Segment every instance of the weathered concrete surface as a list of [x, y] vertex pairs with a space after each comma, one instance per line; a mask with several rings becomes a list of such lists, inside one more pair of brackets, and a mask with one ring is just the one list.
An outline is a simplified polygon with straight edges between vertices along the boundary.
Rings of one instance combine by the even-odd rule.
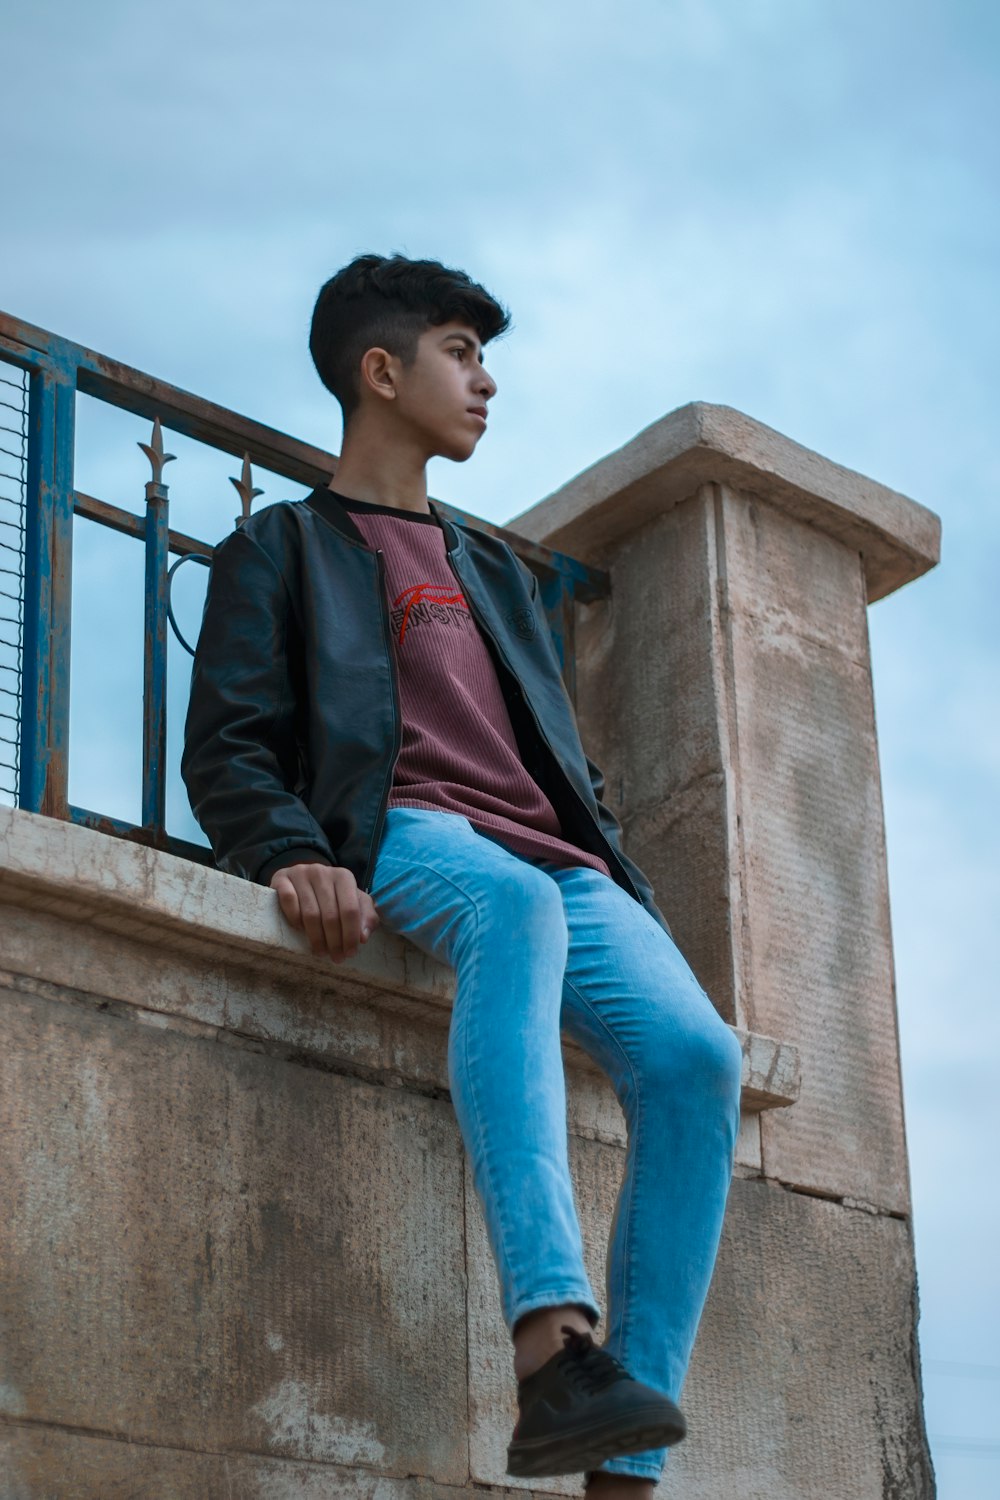
[[[0, 1375], [4, 1401], [0, 1438], [17, 1497], [59, 1494], [70, 1462], [78, 1497], [342, 1495], [375, 1500], [429, 1500], [472, 1493], [472, 1483], [537, 1493], [577, 1493], [574, 1478], [519, 1484], [505, 1476], [503, 1457], [514, 1415], [510, 1356], [488, 1242], [448, 1105], [401, 1088], [379, 1087], [168, 1023], [139, 1025], [139, 1008], [114, 1014], [92, 998], [36, 980], [5, 991], [1, 1097], [5, 1100], [3, 1197], [15, 1210], [0, 1231], [0, 1265], [16, 1272], [1, 1300], [12, 1311]], [[734, 1481], [744, 1495], [883, 1497], [872, 1463], [847, 1459], [832, 1420], [845, 1423], [870, 1455], [884, 1437], [891, 1473], [912, 1461], [891, 1435], [894, 1410], [914, 1379], [905, 1344], [912, 1272], [906, 1223], [775, 1190], [738, 1178], [733, 1187], [724, 1246], [685, 1399], [699, 1442], [674, 1456], [685, 1478], [677, 1494], [722, 1495]], [[623, 1161], [619, 1145], [572, 1136], [571, 1162], [590, 1276], [603, 1290], [605, 1246]], [[780, 1441], [757, 1421], [762, 1388], [769, 1418], [781, 1419]], [[823, 1490], [805, 1487], [811, 1472], [823, 1475]]]
[[[16, 1495], [57, 1495], [70, 1465], [78, 1495], [318, 1495], [322, 1478], [338, 1494], [409, 1500], [468, 1491], [467, 1169], [447, 1087], [447, 1032], [453, 976], [438, 965], [409, 965], [402, 942], [380, 933], [354, 966], [318, 961], [288, 925], [269, 926], [278, 898], [244, 881], [52, 819], [0, 808], [0, 1196], [11, 1209], [0, 1222], [0, 1299], [7, 1327], [0, 1351], [0, 1453]], [[744, 1036], [746, 1097], [737, 1169], [760, 1172], [759, 1111], [795, 1098], [799, 1078], [795, 1050], [763, 1035]], [[624, 1121], [607, 1078], [565, 1038], [570, 1139], [615, 1163], [625, 1146]]]
[[786, 1036], [802, 1047], [810, 1082], [797, 1106], [795, 1132], [763, 1127], [768, 1176], [842, 1193], [903, 1213], [909, 1204], [883, 817], [862, 569], [858, 557], [821, 532], [722, 490], [733, 679], [740, 752], [739, 809], [743, 833], [748, 964], [746, 1024]]
[[935, 513], [893, 490], [820, 455], [732, 407], [694, 401], [665, 415], [550, 495], [506, 523], [513, 531], [591, 562], [603, 562], [625, 533], [637, 531], [710, 482], [728, 484], [828, 533], [848, 550], [862, 553], [870, 603], [926, 572], [940, 559], [940, 519]]
[[3, 1199], [12, 1208], [0, 1229], [7, 1331], [0, 1355], [4, 1413], [10, 1417], [172, 1448], [235, 1450], [371, 1469], [401, 1478], [415, 1471], [455, 1484], [466, 1477], [463, 1192], [460, 1139], [449, 1104], [178, 1033], [12, 989], [4, 994], [3, 1105]]
[[[252, 1453], [221, 1454], [171, 1449], [42, 1428], [36, 1429], [14, 1424], [0, 1426], [0, 1472], [3, 1476], [2, 1500], [482, 1500], [483, 1489], [466, 1485], [448, 1485], [417, 1477], [398, 1479], [347, 1467], [270, 1458]], [[494, 1489], [497, 1497], [513, 1492]]]
[[[682, 1398], [690, 1436], [671, 1453], [657, 1494], [684, 1500], [797, 1500], [814, 1495], [825, 1500], [904, 1500], [933, 1495], [933, 1484], [922, 1426], [919, 1370], [913, 1336], [915, 1275], [909, 1226], [900, 1218], [850, 1209], [762, 1181], [736, 1178], [732, 1184], [719, 1257]], [[484, 1484], [528, 1485], [504, 1475], [506, 1444], [517, 1409], [509, 1383], [510, 1355], [503, 1339], [499, 1300], [482, 1214], [471, 1196], [468, 1214], [469, 1258], [470, 1440], [473, 1478]], [[621, 1158], [599, 1144], [574, 1141], [571, 1159], [589, 1274], [596, 1289], [604, 1286], [604, 1252], [620, 1176]], [[572, 1476], [534, 1481], [535, 1492], [578, 1495], [579, 1480]]]
[[906, 1219], [851, 1209], [766, 1182], [736, 1180], [733, 1184], [721, 1250], [685, 1389], [685, 1410], [691, 1414], [690, 1438], [673, 1453], [663, 1487], [665, 1496], [701, 1500], [736, 1494], [747, 1500], [797, 1500], [812, 1493], [842, 1500], [900, 1500], [933, 1495], [933, 1482], [924, 1433], [915, 1329], [917, 1311], [912, 1239]]

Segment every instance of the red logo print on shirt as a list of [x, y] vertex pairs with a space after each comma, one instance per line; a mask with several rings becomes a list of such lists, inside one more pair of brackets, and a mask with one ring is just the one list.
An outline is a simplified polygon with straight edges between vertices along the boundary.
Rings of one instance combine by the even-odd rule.
[[425, 582], [413, 585], [404, 590], [392, 601], [392, 623], [399, 626], [399, 643], [402, 644], [408, 625], [412, 623], [427, 623], [435, 620], [465, 629], [471, 621], [467, 604], [461, 591], [455, 591], [447, 585], [434, 584]]

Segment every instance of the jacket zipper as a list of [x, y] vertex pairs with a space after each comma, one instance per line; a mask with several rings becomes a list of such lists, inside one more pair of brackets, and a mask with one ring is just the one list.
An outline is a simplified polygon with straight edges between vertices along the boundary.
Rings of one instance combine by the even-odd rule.
[[[641, 904], [640, 896], [605, 835], [598, 820], [587, 805], [563, 768], [559, 759], [543, 730], [527, 694], [518, 686], [518, 691], [535, 725], [541, 743], [545, 745], [555, 763], [562, 772], [566, 784], [587, 818], [594, 826], [602, 844], [610, 855], [635, 900]], [[492, 641], [515, 683], [520, 683], [517, 674], [499, 640], [479, 612], [473, 605], [468, 589], [449, 551], [449, 560], [462, 586], [467, 605], [480, 626]]]
[[402, 735], [402, 724], [396, 668], [392, 647], [386, 598], [384, 554], [379, 548], [376, 552], [378, 571], [378, 591], [383, 630], [383, 639], [390, 667], [393, 703], [394, 727], [393, 751], [383, 785], [370, 852], [361, 887], [368, 894], [377, 856], [395, 764], [401, 747]]

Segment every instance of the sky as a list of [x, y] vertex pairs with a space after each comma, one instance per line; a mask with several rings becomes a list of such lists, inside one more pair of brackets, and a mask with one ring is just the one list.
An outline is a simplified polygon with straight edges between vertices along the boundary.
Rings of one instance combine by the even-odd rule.
[[[156, 7], [96, 0], [1, 7], [0, 308], [336, 452], [341, 423], [305, 351], [313, 298], [325, 277], [362, 250], [433, 257], [466, 269], [511, 307], [513, 331], [486, 351], [497, 384], [488, 437], [467, 465], [431, 464], [431, 494], [497, 523], [508, 520], [668, 411], [695, 399], [728, 405], [932, 508], [943, 519], [940, 566], [869, 609], [920, 1297], [926, 1412], [941, 1500], [993, 1500], [1000, 1485], [1000, 1299], [995, 1268], [1000, 1227], [992, 1137], [1000, 1031], [996, 973], [1000, 756], [998, 345], [1000, 6], [968, 0], [616, 0], [508, 0], [502, 7], [213, 0]], [[76, 522], [71, 800], [138, 822], [141, 565], [136, 544]], [[77, 487], [139, 512], [149, 465], [136, 447], [149, 425], [80, 398]], [[237, 464], [168, 434], [171, 524], [212, 541], [233, 526]], [[176, 770], [190, 659], [172, 641], [170, 830], [199, 840]], [[190, 639], [196, 636], [205, 571], [192, 563], [176, 574], [175, 610]], [[262, 504], [305, 492], [261, 473]]]

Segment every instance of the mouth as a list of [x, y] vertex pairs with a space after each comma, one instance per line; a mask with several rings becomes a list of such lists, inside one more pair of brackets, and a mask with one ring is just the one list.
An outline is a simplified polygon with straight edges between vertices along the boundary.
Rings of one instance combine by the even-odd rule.
[[479, 417], [485, 424], [487, 420], [487, 410], [485, 406], [477, 406], [468, 409], [469, 412]]

